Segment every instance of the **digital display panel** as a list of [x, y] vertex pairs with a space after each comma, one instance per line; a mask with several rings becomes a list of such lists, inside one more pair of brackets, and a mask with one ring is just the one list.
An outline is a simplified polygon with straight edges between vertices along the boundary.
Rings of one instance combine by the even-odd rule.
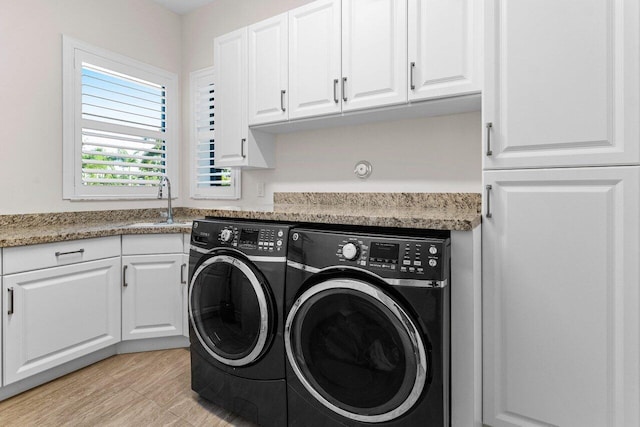
[[254, 229], [241, 229], [239, 240], [240, 245], [241, 244], [247, 244], [256, 245], [258, 241], [259, 231], [260, 230]]
[[399, 244], [386, 243], [378, 242], [371, 242], [370, 255], [371, 258], [390, 260], [388, 261], [398, 260], [399, 250]]

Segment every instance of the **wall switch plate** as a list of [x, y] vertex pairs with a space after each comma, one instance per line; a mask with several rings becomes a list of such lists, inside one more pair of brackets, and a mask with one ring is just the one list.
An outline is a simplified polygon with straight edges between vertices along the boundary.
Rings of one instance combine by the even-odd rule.
[[265, 183], [263, 182], [258, 182], [257, 185], [257, 197], [265, 197]]

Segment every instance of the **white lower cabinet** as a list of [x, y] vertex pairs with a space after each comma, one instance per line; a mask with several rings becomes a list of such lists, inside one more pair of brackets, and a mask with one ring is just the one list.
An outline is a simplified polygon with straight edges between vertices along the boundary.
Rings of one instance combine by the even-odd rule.
[[2, 308], [4, 344], [3, 371], [3, 386], [10, 384], [114, 344], [120, 341], [120, 257], [111, 258], [8, 275], [3, 277], [3, 301]]
[[640, 166], [574, 169], [499, 171], [484, 172], [485, 184], [491, 186], [485, 199], [483, 226], [483, 421], [489, 426], [640, 426], [640, 328], [639, 287], [640, 233], [639, 228]]
[[184, 290], [187, 272], [187, 265], [184, 260], [184, 238], [182, 234], [173, 234], [159, 235], [133, 235], [123, 236], [122, 247], [122, 262], [123, 266], [122, 279], [122, 340], [179, 336], [184, 332]]
[[123, 256], [122, 325], [122, 339], [126, 340], [146, 338], [152, 338], [182, 335], [183, 331], [183, 284], [181, 284], [181, 271], [183, 263], [183, 254], [162, 254], [155, 255]]

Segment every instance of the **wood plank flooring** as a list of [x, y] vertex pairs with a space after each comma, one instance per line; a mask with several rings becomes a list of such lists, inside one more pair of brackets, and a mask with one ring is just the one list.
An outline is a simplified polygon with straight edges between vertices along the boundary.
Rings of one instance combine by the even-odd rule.
[[119, 426], [180, 426], [251, 427], [255, 425], [198, 397], [190, 388], [190, 362], [188, 349], [169, 350], [117, 355], [6, 400], [0, 403], [0, 426]]

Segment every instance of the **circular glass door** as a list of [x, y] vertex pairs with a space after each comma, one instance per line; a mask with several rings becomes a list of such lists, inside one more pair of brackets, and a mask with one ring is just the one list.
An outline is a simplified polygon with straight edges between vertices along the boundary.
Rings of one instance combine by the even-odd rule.
[[398, 303], [380, 288], [370, 283], [352, 279], [332, 279], [320, 283], [310, 288], [299, 297], [289, 313], [285, 327], [285, 344], [288, 359], [296, 375], [306, 389], [326, 407], [339, 414], [353, 420], [376, 423], [395, 419], [411, 409], [420, 396], [425, 386], [427, 370], [427, 356], [420, 333], [412, 320]]
[[274, 319], [271, 300], [264, 279], [260, 279], [261, 275], [245, 261], [227, 254], [214, 256], [204, 261], [196, 270], [190, 283], [189, 296], [189, 315], [195, 334], [202, 345], [215, 359], [229, 366], [244, 366], [252, 363], [260, 357], [269, 345]]

